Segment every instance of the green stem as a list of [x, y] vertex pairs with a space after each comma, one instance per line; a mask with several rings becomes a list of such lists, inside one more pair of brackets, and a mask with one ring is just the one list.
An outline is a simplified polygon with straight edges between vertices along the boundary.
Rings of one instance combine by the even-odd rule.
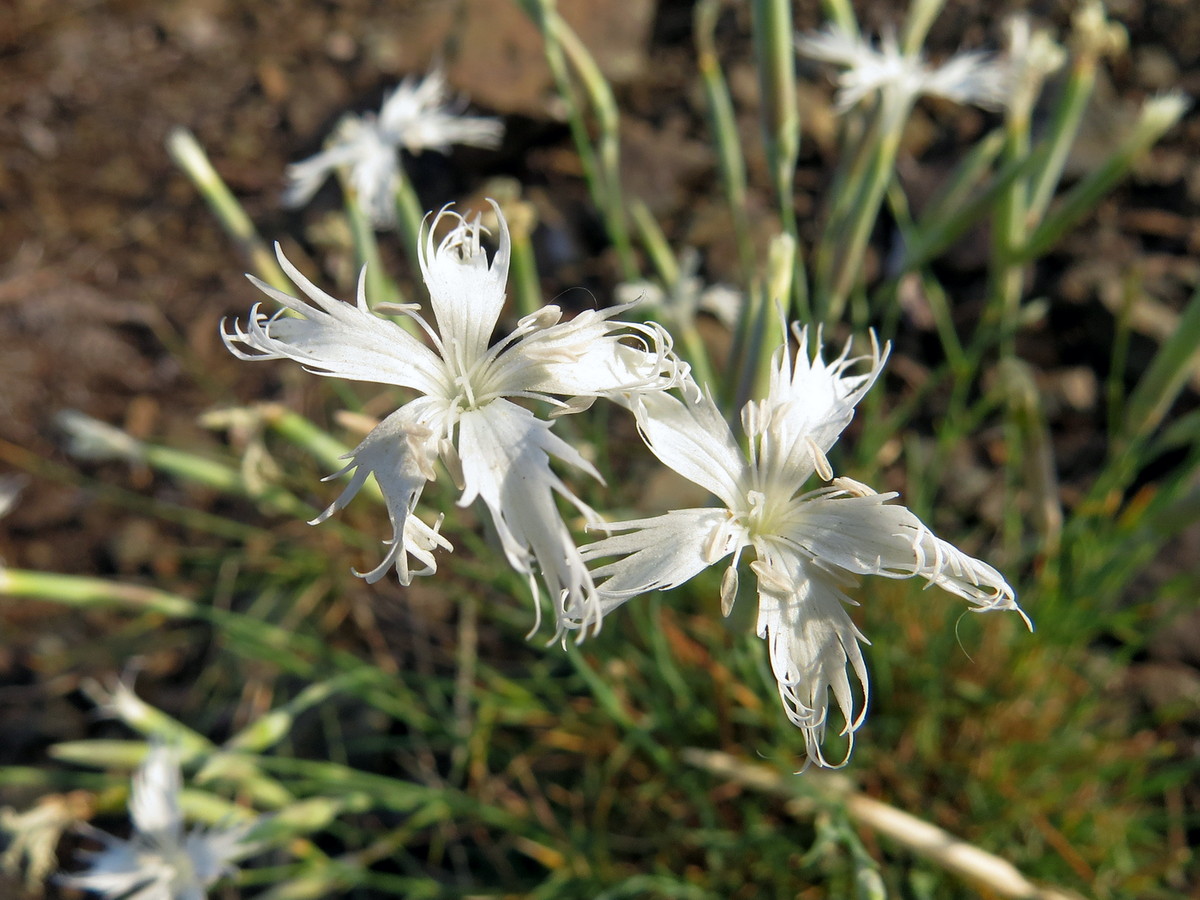
[[420, 247], [422, 227], [426, 213], [416, 193], [411, 181], [401, 169], [395, 196], [398, 229], [415, 278], [420, 274]]
[[714, 34], [722, 0], [699, 0], [694, 10], [694, 31], [698, 67], [705, 94], [718, 162], [718, 168], [731, 216], [744, 283], [748, 284], [754, 270], [755, 256], [746, 205], [747, 180], [739, 133], [732, 101], [716, 49]]
[[790, 279], [790, 293], [797, 315], [807, 320], [811, 317], [806, 274], [801, 253], [794, 202], [794, 175], [799, 153], [800, 124], [796, 98], [792, 18], [789, 0], [754, 0], [751, 8], [755, 52], [762, 102], [763, 127], [769, 168], [783, 231], [794, 240], [793, 267]]
[[1082, 56], [1075, 61], [1054, 115], [1049, 132], [1049, 150], [1041, 169], [1032, 177], [1027, 207], [1028, 221], [1031, 228], [1041, 221], [1059, 183], [1071, 148], [1074, 143], [1095, 83], [1096, 59], [1092, 56]]
[[387, 275], [381, 257], [374, 227], [365, 213], [349, 181], [347, 170], [339, 169], [337, 174], [344, 200], [344, 205], [359, 268], [365, 271], [365, 288], [368, 301], [372, 306], [382, 303], [401, 303], [403, 299], [400, 289]]
[[190, 131], [180, 127], [172, 130], [167, 139], [167, 149], [172, 158], [195, 185], [224, 229], [247, 259], [256, 275], [276, 289], [287, 292], [293, 289], [290, 280], [284, 275], [273, 254], [258, 234], [250, 218], [211, 164], [204, 150]]
[[899, 122], [893, 127], [887, 127], [886, 118], [881, 120], [881, 133], [860, 198], [852, 210], [843, 251], [835, 270], [827, 308], [822, 320], [828, 324], [838, 321], [842, 315], [851, 291], [861, 280], [864, 255], [892, 175], [902, 133]]

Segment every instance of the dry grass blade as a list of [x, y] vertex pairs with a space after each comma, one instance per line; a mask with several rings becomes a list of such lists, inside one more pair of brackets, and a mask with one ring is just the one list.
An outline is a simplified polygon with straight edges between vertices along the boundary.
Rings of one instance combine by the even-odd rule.
[[[986, 888], [998, 896], [1023, 900], [1083, 900], [1078, 894], [1060, 889], [1037, 886], [1007, 861], [960, 839], [940, 828], [894, 807], [860, 793], [846, 776], [824, 772], [812, 772], [804, 775], [803, 787], [827, 800], [840, 803], [854, 822], [899, 843], [913, 853], [968, 881]], [[683, 758], [689, 764], [752, 789], [790, 799], [787, 810], [797, 816], [807, 814], [812, 804], [787, 779], [777, 771], [766, 766], [746, 763], [726, 753], [689, 748], [683, 751]]]

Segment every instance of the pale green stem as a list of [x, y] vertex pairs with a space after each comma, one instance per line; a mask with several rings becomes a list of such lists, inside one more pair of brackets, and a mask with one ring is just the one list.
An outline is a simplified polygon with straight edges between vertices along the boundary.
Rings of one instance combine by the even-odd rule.
[[1014, 260], [1023, 262], [1037, 258], [1047, 252], [1124, 177], [1136, 159], [1176, 124], [1186, 107], [1186, 101], [1178, 95], [1167, 95], [1147, 102], [1140, 119], [1131, 133], [1099, 168], [1090, 173], [1070, 190], [1036, 228], [1023, 246], [1014, 250]]
[[846, 244], [849, 222], [861, 204], [867, 185], [867, 174], [878, 150], [880, 116], [860, 116], [855, 110], [840, 119], [838, 144], [843, 150], [829, 188], [826, 218], [814, 252], [814, 278], [815, 286], [814, 313], [818, 321], [826, 321], [829, 307], [835, 268]]
[[[753, 292], [747, 297], [747, 307], [751, 314], [752, 334], [740, 363], [738, 391], [730, 408], [731, 415], [736, 416], [749, 398], [765, 396], [769, 382], [773, 351], [787, 339], [787, 326], [788, 314], [785, 301], [795, 268], [796, 243], [788, 234], [780, 234], [773, 240], [769, 250], [766, 277], [761, 290]], [[800, 352], [807, 352], [807, 348], [801, 348]]]
[[258, 234], [250, 218], [211, 164], [204, 150], [190, 131], [180, 127], [172, 130], [167, 139], [167, 149], [172, 158], [195, 185], [227, 233], [249, 261], [256, 275], [276, 289], [287, 292], [293, 289], [290, 281], [283, 273], [270, 249]]
[[732, 221], [744, 283], [748, 284], [754, 270], [755, 256], [746, 205], [747, 179], [739, 132], [732, 101], [717, 53], [714, 37], [716, 23], [721, 7], [721, 0], [699, 0], [694, 11], [694, 31], [698, 67], [705, 93], [720, 175]]
[[539, 30], [542, 36], [547, 62], [554, 80], [559, 98], [563, 100], [567, 108], [567, 119], [593, 203], [601, 210], [605, 210], [604, 191], [595, 151], [592, 145], [577, 92], [570, 79], [562, 47], [554, 21], [557, 17], [552, 0], [522, 0], [522, 5]]
[[[635, 201], [632, 207], [632, 215], [643, 244], [667, 295], [678, 290], [680, 280], [683, 274], [660, 228], [647, 207], [640, 201]], [[687, 315], [670, 316], [669, 326], [672, 334], [682, 345], [685, 357], [692, 367], [694, 379], [701, 385], [707, 385], [715, 392], [719, 391], [720, 384], [714, 376], [714, 371], [708, 349], [696, 325], [694, 317]]]
[[[1028, 186], [1025, 179], [1015, 179], [1000, 196], [992, 225], [992, 249], [989, 274], [991, 280], [989, 306], [983, 322], [999, 323], [999, 352], [1001, 363], [1016, 364], [1016, 328], [1022, 301], [1025, 270], [1022, 264], [1012, 260], [1013, 250], [1023, 244], [1027, 233], [1026, 207]], [[1021, 407], [1010, 400], [1006, 405], [1004, 432], [1007, 451], [1004, 463], [1004, 491], [1003, 544], [1009, 561], [1019, 559], [1025, 523], [1017, 499], [1021, 493], [1023, 454]], [[1027, 159], [1030, 154], [1029, 121], [1025, 110], [1011, 107], [1005, 122], [1005, 145], [1002, 157], [1009, 163]]]
[[1090, 54], [1076, 59], [1055, 112], [1049, 132], [1049, 151], [1043, 166], [1031, 179], [1030, 193], [1027, 205], [1028, 225], [1033, 228], [1040, 223], [1059, 183], [1070, 151], [1073, 145], [1094, 87], [1096, 74], [1096, 58]]
[[[796, 97], [792, 18], [789, 0], [755, 0], [751, 6], [755, 55], [759, 78], [763, 124], [768, 163], [783, 231], [793, 239], [795, 250], [799, 247], [798, 231], [794, 203], [794, 175], [799, 153], [800, 125]], [[811, 317], [806, 275], [801, 252], [794, 252], [790, 293], [798, 316], [807, 319]]]
[[[1000, 196], [992, 227], [991, 298], [994, 320], [999, 322], [1005, 335], [1000, 344], [1001, 358], [1013, 357], [1015, 351], [1015, 323], [1019, 313], [1023, 290], [1024, 266], [1012, 259], [1014, 250], [1023, 245], [1027, 232], [1026, 206], [1028, 185], [1024, 179], [1015, 179]], [[1006, 121], [1004, 159], [1010, 163], [1027, 159], [1030, 154], [1029, 119], [1016, 111], [1010, 113]]]
[[[554, 11], [553, 21], [564, 51], [583, 84], [595, 116], [598, 130], [597, 155], [604, 188], [604, 203], [602, 211], [621, 266], [623, 278], [630, 279], [638, 277], [639, 270], [633, 251], [625, 214], [620, 168], [620, 144], [618, 108], [610, 86], [585, 46], [568, 24]], [[549, 4], [555, 0], [542, 0]]]
[[330, 434], [299, 414], [279, 405], [271, 405], [263, 409], [264, 422], [288, 442], [302, 449], [327, 468], [336, 470], [344, 466], [347, 457], [351, 449]]
[[518, 315], [522, 317], [531, 315], [543, 307], [541, 288], [534, 248], [531, 237], [536, 224], [536, 213], [532, 205], [521, 201], [508, 203], [507, 214], [511, 237], [511, 257], [510, 272], [514, 301]]
[[278, 485], [268, 485], [256, 490], [248, 484], [240, 471], [226, 464], [171, 447], [143, 443], [140, 447], [140, 459], [148, 466], [184, 481], [210, 488], [229, 495], [245, 497], [276, 513], [311, 518], [315, 510]]
[[420, 278], [419, 256], [422, 226], [426, 213], [407, 174], [401, 169], [396, 189], [395, 200], [398, 230], [404, 246], [404, 250], [410, 262], [415, 280]]
[[664, 234], [646, 204], [638, 198], [631, 203], [631, 214], [645, 250], [662, 283], [667, 286], [675, 284], [680, 276], [679, 266]]
[[905, 56], [914, 57], [920, 53], [929, 30], [944, 5], [945, 0], [914, 0], [910, 8], [901, 39], [901, 50]]
[[865, 252], [891, 178], [902, 135], [903, 117], [892, 118], [884, 112], [881, 133], [865, 184], [860, 194], [860, 200], [851, 212], [844, 249], [836, 267], [826, 309], [822, 321], [832, 323], [840, 319], [851, 291], [860, 283]]
[[380, 254], [374, 227], [366, 215], [349, 181], [347, 169], [340, 169], [337, 174], [343, 195], [345, 209], [357, 260], [360, 268], [365, 266], [366, 294], [370, 304], [403, 302], [402, 294], [398, 286], [387, 276]]
[[[557, 12], [555, 0], [520, 0], [542, 35], [547, 61], [559, 95], [566, 105], [568, 122], [592, 200], [602, 215], [609, 238], [617, 254], [623, 277], [627, 280], [636, 279], [638, 271], [625, 221], [619, 182], [619, 140], [616, 107], [606, 82], [585, 48]], [[592, 104], [600, 130], [599, 149], [593, 145], [585, 119], [583, 106], [568, 71], [567, 56], [576, 69]]]
[[[880, 115], [863, 115], [852, 109], [839, 118], [838, 145], [841, 152], [829, 190], [830, 200], [826, 227], [822, 238], [825, 244], [836, 246], [843, 235], [847, 220], [860, 202], [867, 176], [877, 151]], [[830, 264], [835, 255], [825, 251]]]
[[830, 19], [839, 29], [851, 36], [857, 36], [859, 32], [856, 16], [850, 0], [821, 0], [821, 7], [826, 18]]

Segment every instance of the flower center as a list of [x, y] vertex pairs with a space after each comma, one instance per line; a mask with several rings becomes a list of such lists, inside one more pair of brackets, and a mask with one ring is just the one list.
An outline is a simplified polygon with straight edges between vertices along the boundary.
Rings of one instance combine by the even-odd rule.
[[735, 514], [735, 518], [744, 526], [751, 540], [761, 537], [771, 537], [780, 534], [781, 522], [780, 516], [788, 504], [778, 502], [766, 491], [751, 489], [746, 492], [746, 507]]

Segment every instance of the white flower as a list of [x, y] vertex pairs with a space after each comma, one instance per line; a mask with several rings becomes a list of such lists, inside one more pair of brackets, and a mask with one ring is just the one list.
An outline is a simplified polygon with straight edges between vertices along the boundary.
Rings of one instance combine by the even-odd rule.
[[938, 67], [930, 67], [919, 54], [907, 55], [901, 51], [894, 34], [884, 33], [878, 48], [858, 36], [851, 35], [833, 24], [821, 30], [797, 36], [797, 49], [802, 55], [842, 67], [846, 70], [838, 77], [838, 109], [845, 112], [873, 93], [879, 93], [888, 125], [894, 125], [906, 116], [912, 104], [922, 95], [938, 96], [963, 104], [972, 104], [987, 108], [998, 108], [1005, 104], [1011, 78], [1008, 68], [985, 53], [975, 51], [959, 52]]
[[[757, 634], [769, 642], [771, 664], [787, 715], [804, 733], [809, 761], [829, 766], [822, 754], [831, 691], [847, 723], [842, 733], [851, 736], [862, 723], [866, 707], [857, 712], [848, 669], [853, 671], [865, 699], [869, 680], [858, 641], [865, 641], [844, 607], [855, 602], [846, 593], [859, 575], [876, 574], [896, 578], [921, 577], [985, 610], [1019, 610], [1011, 588], [996, 570], [937, 538], [905, 507], [889, 503], [897, 494], [879, 494], [853, 480], [834, 477], [826, 455], [851, 419], [856, 404], [876, 380], [887, 354], [874, 343], [870, 356], [850, 358], [849, 346], [829, 364], [800, 350], [793, 366], [787, 344], [776, 353], [767, 398], [744, 406], [741, 423], [749, 442], [748, 459], [710, 397], [687, 403], [667, 394], [647, 395], [635, 403], [639, 427], [649, 447], [662, 462], [718, 497], [721, 507], [675, 510], [664, 515], [602, 526], [615, 534], [582, 548], [585, 560], [620, 557], [593, 570], [603, 614], [643, 591], [676, 587], [732, 554], [721, 585], [722, 612], [728, 616], [737, 594], [739, 557], [747, 547], [754, 549], [758, 596]], [[805, 493], [800, 489], [814, 472], [833, 484]], [[801, 349], [806, 347], [807, 330], [792, 327]], [[582, 622], [594, 609], [568, 618]], [[858, 363], [867, 363], [867, 370], [851, 375]]]
[[59, 881], [66, 886], [95, 892], [113, 900], [203, 900], [210, 885], [233, 870], [233, 862], [256, 848], [242, 840], [258, 823], [258, 819], [221, 829], [184, 831], [180, 807], [181, 775], [175, 753], [162, 745], [154, 745], [133, 777], [129, 808], [135, 834], [125, 841], [94, 829], [88, 831], [105, 845], [103, 850], [92, 853], [88, 871], [60, 877]]
[[288, 166], [285, 174], [287, 181], [283, 201], [285, 207], [298, 207], [308, 202], [330, 173], [342, 167], [349, 167], [351, 185], [372, 223], [379, 228], [388, 228], [395, 223], [395, 192], [401, 175], [397, 149], [402, 148], [416, 155], [428, 150], [447, 154], [454, 143], [489, 148], [497, 146], [503, 134], [503, 125], [498, 119], [462, 116], [452, 101], [442, 72], [436, 68], [422, 80], [408, 77], [386, 96], [379, 114], [347, 115], [337, 124], [331, 145], [307, 160]]
[[[445, 209], [425, 229], [418, 255], [437, 326], [435, 331], [412, 305], [396, 310], [412, 318], [429, 337], [432, 348], [368, 307], [362, 278], [356, 304], [343, 303], [318, 289], [279, 253], [280, 264], [308, 298], [308, 303], [251, 279], [265, 293], [298, 317], [266, 317], [256, 304], [245, 331], [239, 325], [223, 336], [232, 353], [244, 359], [292, 358], [318, 374], [410, 388], [421, 395], [382, 421], [353, 452], [344, 472], [354, 472], [344, 492], [315, 522], [344, 507], [373, 473], [385, 496], [393, 528], [390, 552], [365, 578], [375, 582], [394, 564], [402, 583], [436, 570], [432, 549], [451, 546], [438, 532], [441, 519], [431, 528], [411, 514], [427, 480], [435, 479], [434, 461], [440, 457], [462, 490], [460, 506], [480, 498], [488, 509], [510, 565], [531, 578], [536, 561], [559, 618], [563, 609], [587, 603], [594, 587], [555, 502], [558, 494], [592, 522], [598, 517], [551, 471], [551, 458], [599, 478], [597, 471], [574, 448], [550, 432], [552, 425], [508, 398], [531, 398], [558, 406], [556, 415], [579, 411], [599, 396], [621, 401], [626, 394], [670, 388], [686, 371], [670, 350], [670, 338], [658, 324], [628, 324], [615, 320], [627, 307], [585, 311], [564, 322], [557, 306], [548, 306], [520, 320], [515, 331], [495, 344], [488, 344], [503, 306], [510, 252], [509, 226], [493, 201], [500, 227], [499, 247], [490, 265], [480, 242], [480, 224]], [[433, 235], [444, 220], [454, 221], [453, 229], [437, 244]], [[409, 554], [425, 567], [416, 573], [409, 569]]]
[[67, 452], [78, 459], [103, 461], [112, 460], [121, 460], [134, 464], [142, 463], [145, 459], [144, 445], [134, 437], [116, 427], [75, 410], [62, 410], [55, 415], [54, 421], [67, 439]]
[[654, 283], [645, 281], [626, 282], [618, 286], [615, 294], [619, 302], [640, 299], [669, 327], [680, 329], [691, 327], [701, 312], [709, 313], [729, 330], [735, 330], [745, 305], [745, 299], [737, 289], [724, 284], [706, 285], [699, 275], [700, 257], [695, 249], [688, 247], [680, 256], [678, 277], [666, 290]]

